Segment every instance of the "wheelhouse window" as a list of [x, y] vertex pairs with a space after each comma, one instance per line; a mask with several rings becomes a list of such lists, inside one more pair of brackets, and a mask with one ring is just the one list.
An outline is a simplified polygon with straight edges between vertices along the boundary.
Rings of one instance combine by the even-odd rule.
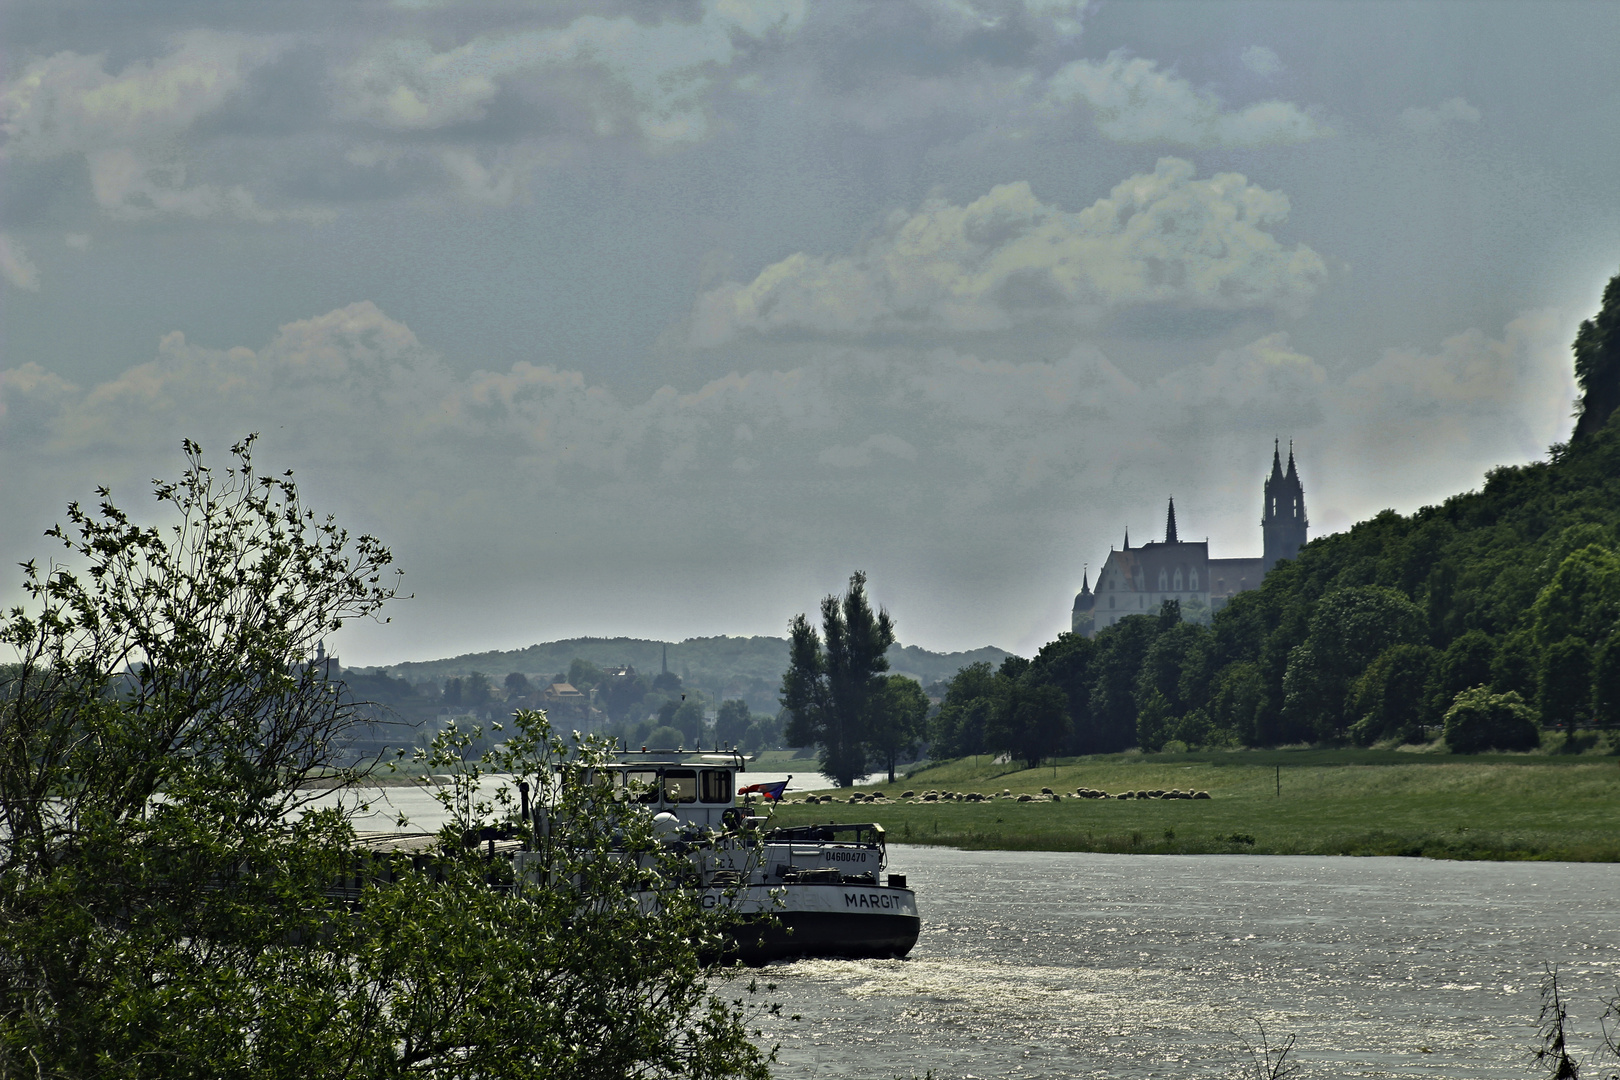
[[613, 773], [615, 789], [630, 788], [632, 798], [639, 803], [652, 804], [658, 802], [658, 773], [650, 770], [640, 771], [630, 771], [620, 770]]
[[732, 775], [729, 770], [702, 770], [701, 775], [701, 801], [705, 803], [716, 803], [731, 804], [733, 800], [733, 786]]
[[695, 803], [698, 799], [698, 778], [696, 770], [665, 770], [663, 778], [664, 802], [669, 803]]

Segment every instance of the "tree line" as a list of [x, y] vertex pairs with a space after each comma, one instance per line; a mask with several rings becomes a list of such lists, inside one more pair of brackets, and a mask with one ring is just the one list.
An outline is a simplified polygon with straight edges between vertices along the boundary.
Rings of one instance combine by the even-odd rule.
[[[1599, 314], [1581, 325], [1572, 349], [1582, 398], [1574, 436], [1537, 462], [1491, 470], [1482, 487], [1406, 516], [1387, 510], [1343, 533], [1320, 538], [1267, 574], [1260, 588], [1237, 595], [1207, 622], [1186, 619], [1174, 601], [1152, 614], [1131, 616], [1089, 638], [1065, 632], [1029, 658], [970, 664], [941, 686], [925, 728], [932, 758], [1001, 752], [1033, 763], [1043, 757], [1171, 748], [1426, 740], [1439, 731], [1458, 752], [1538, 746], [1541, 730], [1613, 725], [1620, 716], [1620, 432], [1612, 416], [1620, 399], [1620, 280], [1609, 281]], [[835, 597], [824, 601], [825, 651], [802, 615], [793, 624], [794, 655], [781, 692], [785, 706], [811, 719], [789, 724], [789, 738], [822, 742], [829, 775], [845, 776], [844, 756], [859, 757], [890, 721], [880, 713], [871, 653], [893, 624], [862, 606], [864, 577], [857, 575], [840, 611]], [[851, 737], [848, 726], [863, 707], [870, 713], [865, 736]], [[803, 671], [824, 680], [805, 685]], [[865, 669], [865, 682], [846, 672]]]

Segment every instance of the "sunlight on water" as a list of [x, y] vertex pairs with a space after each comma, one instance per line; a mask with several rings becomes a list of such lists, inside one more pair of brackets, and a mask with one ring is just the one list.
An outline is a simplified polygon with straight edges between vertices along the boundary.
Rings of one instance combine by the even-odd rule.
[[1445, 863], [1414, 860], [1002, 853], [895, 848], [891, 862], [918, 888], [924, 935], [909, 961], [804, 961], [770, 968], [786, 1018], [768, 1024], [767, 1039], [781, 1043], [780, 1077], [840, 1076], [1043, 1077], [1219, 1076], [1230, 1070], [1241, 1039], [1257, 1040], [1256, 1020], [1274, 1041], [1295, 1034], [1307, 1077], [1526, 1077], [1543, 962], [1558, 962], [1575, 1003], [1572, 1017], [1582, 1048], [1596, 1046], [1598, 996], [1613, 991], [1620, 960], [1620, 868], [1609, 865]]
[[[781, 1043], [778, 1077], [939, 1077], [1149, 1077], [1226, 1075], [1243, 1040], [1256, 1041], [1258, 1020], [1273, 1042], [1294, 1034], [1307, 1077], [1528, 1077], [1543, 964], [1557, 963], [1570, 996], [1575, 1046], [1595, 1049], [1600, 997], [1620, 991], [1620, 866], [1603, 864], [1434, 862], [1425, 860], [1239, 856], [1136, 856], [957, 851], [893, 845], [890, 862], [917, 889], [924, 933], [908, 961], [803, 961], [769, 968], [784, 1018], [765, 1022], [766, 1044]], [[357, 828], [388, 830], [403, 811], [414, 829], [436, 830], [447, 816], [428, 790], [410, 786], [368, 791]]]

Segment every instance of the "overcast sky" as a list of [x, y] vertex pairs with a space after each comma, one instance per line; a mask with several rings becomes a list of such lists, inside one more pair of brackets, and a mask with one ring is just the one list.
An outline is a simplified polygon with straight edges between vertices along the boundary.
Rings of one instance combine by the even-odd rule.
[[[1215, 556], [1259, 556], [1260, 489], [1275, 438], [1294, 441], [1315, 536], [1391, 507], [1406, 512], [1478, 485], [1487, 468], [1534, 459], [1571, 431], [1570, 339], [1620, 265], [1620, 4], [1071, 3], [1055, 0], [522, 4], [4, 0], [0, 14], [0, 563], [49, 554], [39, 533], [100, 482], [139, 505], [150, 477], [178, 475], [188, 434], [220, 464], [235, 437], [260, 431], [259, 464], [295, 470], [312, 505], [390, 543], [414, 599], [394, 606], [391, 625], [347, 627], [333, 647], [351, 665], [420, 659], [572, 636], [774, 634], [861, 568], [907, 643], [948, 650], [994, 644], [1027, 654], [1066, 628], [1074, 592], [1121, 538], [1158, 539], [1173, 494], [1182, 538], [1209, 538]], [[18, 602], [15, 568], [0, 583], [0, 603]]]

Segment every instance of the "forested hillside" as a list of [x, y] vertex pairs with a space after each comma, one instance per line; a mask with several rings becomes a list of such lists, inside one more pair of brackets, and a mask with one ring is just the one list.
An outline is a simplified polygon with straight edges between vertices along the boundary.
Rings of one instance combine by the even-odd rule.
[[[670, 643], [634, 638], [578, 638], [532, 645], [524, 649], [470, 654], [442, 660], [393, 664], [385, 670], [412, 683], [436, 682], [482, 672], [498, 681], [509, 672], [520, 672], [536, 682], [567, 671], [576, 658], [603, 668], [629, 665], [651, 678], [661, 671], [667, 649], [668, 667], [688, 685], [748, 701], [752, 709], [774, 711], [783, 673], [788, 666], [787, 638], [722, 636], [690, 639]], [[981, 661], [1000, 663], [1009, 653], [991, 646], [965, 652], [942, 653], [896, 644], [888, 654], [892, 671], [912, 676], [925, 685], [950, 677], [965, 665]]]
[[1257, 590], [1238, 595], [1205, 626], [1183, 621], [1172, 604], [1160, 613], [1129, 618], [1089, 639], [1064, 634], [1032, 659], [970, 668], [955, 679], [933, 726], [934, 757], [1003, 750], [1022, 756], [1160, 748], [1171, 739], [1191, 745], [1274, 745], [1305, 741], [1416, 739], [1430, 735], [1451, 716], [1456, 730], [1477, 724], [1472, 739], [1447, 737], [1455, 748], [1515, 747], [1535, 738], [1534, 726], [1611, 725], [1620, 714], [1620, 432], [1613, 415], [1620, 392], [1620, 278], [1609, 282], [1601, 314], [1583, 325], [1574, 345], [1576, 374], [1584, 395], [1573, 441], [1552, 447], [1545, 461], [1491, 471], [1482, 488], [1405, 517], [1390, 510], [1347, 531], [1311, 542], [1296, 559], [1276, 567]]

